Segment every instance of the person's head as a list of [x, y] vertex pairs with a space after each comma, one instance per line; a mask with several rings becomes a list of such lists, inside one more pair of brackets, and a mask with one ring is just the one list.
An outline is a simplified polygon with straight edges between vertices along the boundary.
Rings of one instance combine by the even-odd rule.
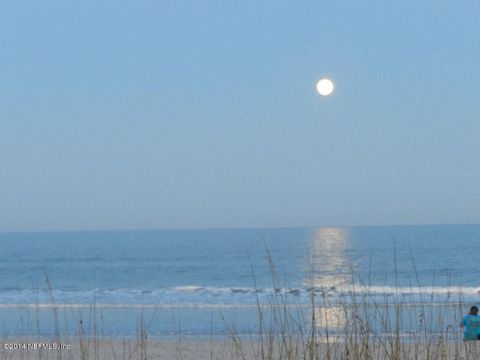
[[477, 306], [472, 306], [470, 309], [470, 314], [475, 315], [477, 315], [479, 310]]

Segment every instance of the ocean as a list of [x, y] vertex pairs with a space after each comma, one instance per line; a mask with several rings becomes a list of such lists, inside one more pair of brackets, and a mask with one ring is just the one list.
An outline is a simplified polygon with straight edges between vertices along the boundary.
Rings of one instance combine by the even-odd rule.
[[142, 322], [151, 336], [195, 336], [228, 335], [233, 326], [240, 335], [255, 334], [258, 330], [258, 307], [264, 306], [267, 313], [273, 308], [268, 305], [281, 303], [298, 316], [298, 321], [308, 321], [308, 309], [314, 301], [326, 314], [337, 313], [336, 322], [323, 323], [320, 316], [318, 327], [330, 326], [332, 331], [341, 326], [340, 303], [348, 307], [360, 298], [372, 305], [404, 304], [402, 331], [406, 333], [415, 331], [421, 319], [441, 306], [448, 321], [455, 324], [468, 307], [479, 300], [478, 261], [474, 255], [480, 240], [480, 225], [447, 225], [443, 226], [392, 226], [325, 228], [284, 228], [193, 230], [0, 233], [0, 331], [4, 336], [64, 334], [103, 334], [111, 336], [135, 336]]

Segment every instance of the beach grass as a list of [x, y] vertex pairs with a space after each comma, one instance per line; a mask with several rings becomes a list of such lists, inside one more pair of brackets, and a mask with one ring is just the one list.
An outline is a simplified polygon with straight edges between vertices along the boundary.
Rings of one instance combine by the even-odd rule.
[[[149, 327], [155, 319], [155, 310], [147, 316], [140, 306], [136, 325], [136, 336], [124, 337], [106, 335], [102, 312], [104, 307], [93, 297], [86, 316], [73, 306], [56, 303], [53, 294], [53, 287], [46, 275], [45, 280], [51, 295], [50, 304], [36, 304], [34, 313], [37, 333], [2, 337], [1, 359], [124, 359], [172, 359], [185, 360], [218, 359], [253, 360], [296, 359], [311, 360], [386, 359], [393, 360], [480, 359], [480, 349], [476, 342], [464, 342], [459, 326], [464, 312], [468, 307], [460, 294], [447, 295], [448, 302], [435, 303], [435, 293], [425, 293], [419, 280], [412, 286], [420, 296], [418, 301], [406, 301], [399, 293], [372, 294], [368, 275], [362, 276], [351, 269], [351, 291], [346, 291], [342, 297], [330, 297], [327, 290], [320, 286], [312, 287], [308, 304], [297, 303], [277, 275], [273, 259], [267, 249], [267, 255], [273, 288], [280, 290], [272, 294], [266, 302], [260, 299], [257, 291], [253, 292], [258, 332], [246, 335], [238, 332], [236, 323], [222, 316], [226, 336], [218, 336], [211, 333], [206, 337], [199, 338], [185, 337], [179, 322], [175, 336], [166, 338], [150, 336]], [[53, 336], [42, 336], [40, 312], [45, 306], [49, 309], [54, 326]], [[75, 318], [75, 334], [62, 334], [61, 321], [70, 321]], [[315, 284], [316, 274], [312, 266], [310, 283]], [[252, 267], [252, 283], [257, 287], [254, 269]], [[49, 348], [53, 345], [69, 347], [61, 350]], [[67, 312], [74, 315], [68, 319], [61, 316]], [[430, 287], [434, 290], [434, 276]], [[17, 348], [25, 344], [28, 348]]]

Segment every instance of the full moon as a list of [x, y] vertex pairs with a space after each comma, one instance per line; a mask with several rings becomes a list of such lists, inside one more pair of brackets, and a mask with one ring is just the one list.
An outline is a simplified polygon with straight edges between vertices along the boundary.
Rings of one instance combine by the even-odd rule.
[[331, 94], [332, 93], [334, 89], [334, 85], [332, 81], [328, 79], [324, 78], [326, 79], [322, 79], [317, 83], [316, 88], [319, 94], [323, 96], [327, 96]]

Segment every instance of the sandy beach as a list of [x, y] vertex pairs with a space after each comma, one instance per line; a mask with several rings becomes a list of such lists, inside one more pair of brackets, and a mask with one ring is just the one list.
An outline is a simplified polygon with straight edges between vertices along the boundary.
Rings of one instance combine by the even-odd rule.
[[257, 344], [246, 344], [240, 347], [236, 346], [233, 341], [226, 339], [222, 341], [217, 339], [213, 341], [201, 338], [191, 339], [180, 339], [176, 340], [170, 339], [156, 339], [143, 342], [139, 339], [131, 338], [120, 339], [116, 338], [104, 339], [83, 339], [75, 338], [63, 339], [58, 342], [54, 339], [2, 338], [0, 354], [0, 359], [103, 359], [107, 360], [122, 359], [177, 359], [192, 360], [257, 358], [256, 354]]
[[[2, 347], [0, 351], [0, 359], [103, 359], [107, 360], [128, 359], [169, 359], [188, 360], [285, 359], [302, 359], [306, 358], [319, 359], [402, 359], [406, 360], [415, 359], [478, 359], [480, 355], [480, 344], [473, 342], [453, 341], [440, 343], [393, 343], [389, 344], [372, 343], [366, 348], [360, 343], [353, 347], [340, 342], [327, 344], [323, 342], [317, 342], [314, 352], [310, 352], [300, 343], [288, 348], [294, 351], [285, 351], [286, 347], [275, 341], [273, 348], [264, 343], [263, 352], [259, 341], [250, 339], [216, 338], [203, 338], [153, 339], [144, 340], [133, 338], [113, 338], [89, 339], [73, 338], [63, 339], [58, 342], [54, 339], [2, 338]], [[64, 350], [56, 350], [62, 346]]]

